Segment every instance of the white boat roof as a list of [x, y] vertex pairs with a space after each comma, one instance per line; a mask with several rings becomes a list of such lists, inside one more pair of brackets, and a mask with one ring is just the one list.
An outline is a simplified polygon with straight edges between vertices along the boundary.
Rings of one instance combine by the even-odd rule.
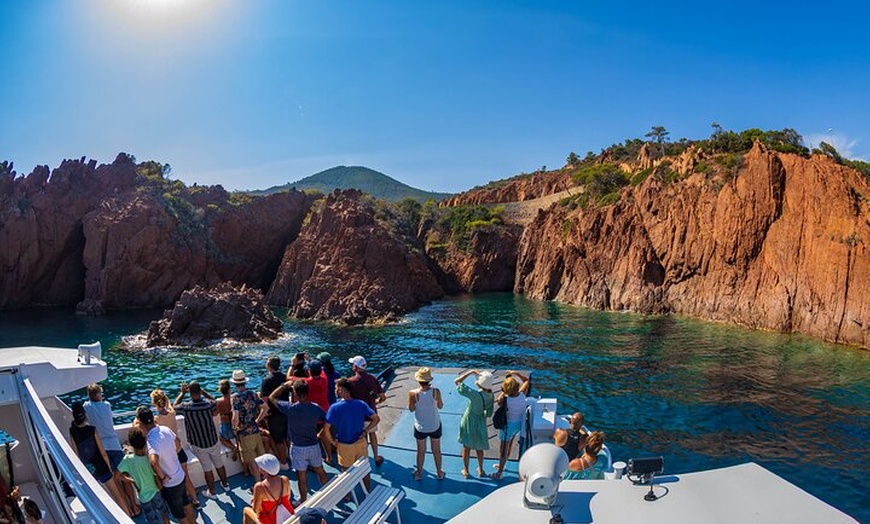
[[79, 358], [79, 349], [72, 349], [31, 346], [0, 349], [0, 405], [18, 402], [17, 388], [13, 375], [4, 371], [17, 370], [30, 379], [37, 393], [41, 398], [68, 393], [84, 387], [88, 384], [104, 380], [107, 376], [106, 363], [93, 357], [89, 365]]
[[646, 524], [721, 523], [852, 523], [856, 520], [755, 463], [748, 463], [720, 469], [661, 477], [655, 481], [654, 491], [660, 498], [650, 503], [643, 498], [650, 486], [635, 485], [625, 478], [618, 480], [570, 480], [561, 483], [556, 503], [550, 510], [530, 509], [523, 505], [524, 482], [516, 482], [499, 489], [450, 520], [449, 524], [492, 522], [501, 523], [548, 523], [555, 513], [560, 513], [565, 523], [590, 523], [601, 524], [639, 522]]

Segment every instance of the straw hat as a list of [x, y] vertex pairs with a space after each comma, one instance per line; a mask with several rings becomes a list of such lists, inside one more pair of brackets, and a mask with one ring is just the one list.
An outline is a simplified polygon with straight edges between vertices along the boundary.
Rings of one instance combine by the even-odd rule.
[[416, 381], [421, 382], [432, 382], [433, 378], [432, 379], [432, 374], [430, 368], [426, 367], [422, 367], [415, 373], [415, 377]]
[[487, 390], [492, 391], [493, 383], [493, 377], [491, 373], [487, 371], [482, 371], [479, 375], [476, 381], [476, 385], [483, 389]]
[[249, 379], [246, 376], [244, 370], [233, 370], [232, 377], [231, 381], [235, 384], [239, 385], [247, 383]]

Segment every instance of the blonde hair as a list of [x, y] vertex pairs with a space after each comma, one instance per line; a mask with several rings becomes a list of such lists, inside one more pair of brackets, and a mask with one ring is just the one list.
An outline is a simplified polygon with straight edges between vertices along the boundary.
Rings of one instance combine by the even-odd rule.
[[102, 393], [103, 389], [99, 384], [93, 383], [87, 386], [87, 390], [88, 396], [91, 401], [96, 401], [98, 395]]
[[160, 409], [165, 408], [169, 404], [169, 400], [165, 393], [159, 388], [152, 391], [150, 395], [153, 405]]
[[591, 455], [597, 455], [601, 450], [603, 446], [605, 436], [603, 432], [599, 431], [593, 431], [589, 436], [586, 441], [585, 451]]
[[519, 382], [511, 376], [507, 376], [502, 383], [501, 389], [504, 395], [512, 397], [516, 396], [519, 392], [520, 386]]

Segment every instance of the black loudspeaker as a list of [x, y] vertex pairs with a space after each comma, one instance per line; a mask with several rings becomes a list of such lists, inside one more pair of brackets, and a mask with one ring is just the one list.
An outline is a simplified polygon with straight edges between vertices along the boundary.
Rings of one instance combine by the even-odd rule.
[[645, 458], [629, 459], [628, 464], [628, 475], [634, 476], [649, 477], [659, 474], [663, 472], [663, 457], [649, 457]]

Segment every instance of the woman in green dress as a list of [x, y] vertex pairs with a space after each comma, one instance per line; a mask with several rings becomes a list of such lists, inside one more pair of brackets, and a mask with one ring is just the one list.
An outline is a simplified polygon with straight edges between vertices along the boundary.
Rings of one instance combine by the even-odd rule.
[[[487, 426], [487, 418], [493, 414], [492, 374], [486, 371], [480, 371], [473, 369], [460, 374], [454, 381], [457, 387], [458, 393], [468, 399], [468, 404], [460, 422], [458, 440], [463, 446], [462, 453], [463, 467], [462, 474], [464, 478], [468, 478], [469, 474], [468, 470], [471, 450], [476, 450], [479, 477], [485, 477], [483, 466], [484, 451], [489, 448]], [[479, 389], [475, 390], [464, 384], [465, 379], [473, 374], [477, 376], [475, 383]]]

